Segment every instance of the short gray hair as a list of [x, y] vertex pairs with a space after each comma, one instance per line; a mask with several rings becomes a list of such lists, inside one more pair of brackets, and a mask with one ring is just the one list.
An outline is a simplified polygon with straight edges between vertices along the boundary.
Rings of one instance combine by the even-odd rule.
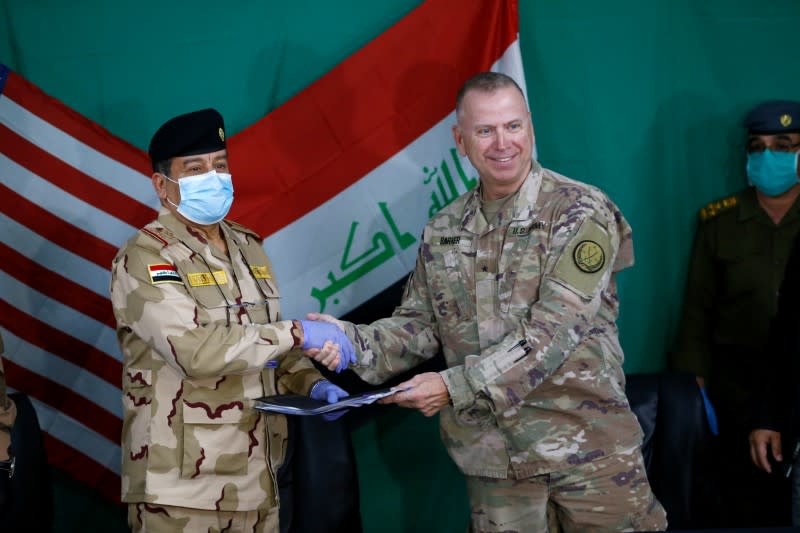
[[496, 72], [482, 72], [466, 80], [458, 92], [456, 99], [456, 114], [460, 112], [463, 99], [467, 92], [474, 90], [486, 93], [491, 93], [502, 88], [513, 87], [517, 89], [524, 98], [524, 93], [518, 84], [509, 76], [505, 74]]

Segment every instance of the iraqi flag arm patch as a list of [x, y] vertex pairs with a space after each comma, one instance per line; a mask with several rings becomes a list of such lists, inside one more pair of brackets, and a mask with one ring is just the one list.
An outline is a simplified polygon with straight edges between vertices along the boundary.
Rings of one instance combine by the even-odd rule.
[[171, 283], [176, 283], [183, 284], [183, 281], [175, 266], [168, 264], [148, 264], [147, 267], [149, 276], [152, 284]]

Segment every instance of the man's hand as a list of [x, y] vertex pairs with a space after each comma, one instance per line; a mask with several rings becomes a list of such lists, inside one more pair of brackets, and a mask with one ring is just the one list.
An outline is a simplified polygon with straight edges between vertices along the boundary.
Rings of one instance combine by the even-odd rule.
[[766, 472], [771, 473], [772, 468], [768, 458], [768, 447], [776, 461], [782, 461], [781, 434], [775, 431], [764, 429], [756, 429], [751, 432], [749, 436], [751, 459], [756, 466]]
[[409, 390], [397, 393], [379, 400], [379, 403], [386, 404], [394, 403], [404, 407], [421, 410], [422, 414], [429, 417], [434, 415], [449, 403], [449, 393], [444, 381], [438, 373], [432, 372], [427, 372], [415, 376], [411, 379], [394, 387], [400, 389], [408, 388]]
[[[322, 359], [330, 359], [330, 349], [325, 350], [326, 342], [338, 346], [337, 352], [340, 352], [340, 356], [335, 367], [326, 366], [331, 370], [335, 369], [337, 373], [345, 369], [351, 364], [356, 362], [354, 346], [344, 332], [343, 328], [325, 321], [299, 320], [303, 328], [304, 341], [302, 347], [306, 354], [324, 364], [318, 357], [323, 354]], [[312, 357], [311, 350], [321, 350]]]
[[[323, 380], [316, 383], [312, 388], [310, 393], [310, 397], [316, 400], [326, 401], [329, 403], [334, 403], [348, 396], [348, 392], [327, 380]], [[341, 410], [336, 412], [326, 413], [321, 416], [327, 421], [333, 421], [345, 414], [349, 410]]]
[[337, 402], [341, 399], [348, 396], [348, 392], [327, 380], [323, 380], [316, 383], [312, 388], [310, 393], [310, 397], [316, 400], [326, 401], [329, 403], [333, 403]]
[[342, 359], [339, 345], [331, 342], [327, 341], [321, 349], [314, 348], [303, 351], [304, 355], [315, 360], [324, 366], [329, 370], [333, 371], [337, 369]]

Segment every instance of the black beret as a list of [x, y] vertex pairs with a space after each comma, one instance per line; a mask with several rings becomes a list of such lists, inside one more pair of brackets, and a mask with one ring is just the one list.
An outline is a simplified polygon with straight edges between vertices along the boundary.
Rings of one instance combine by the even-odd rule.
[[177, 116], [169, 120], [160, 127], [152, 137], [148, 151], [152, 164], [176, 157], [215, 152], [226, 148], [223, 118], [219, 112], [213, 109], [205, 109]]
[[767, 101], [757, 106], [748, 113], [745, 118], [743, 124], [750, 133], [759, 134], [773, 134], [789, 132], [800, 132], [800, 102], [788, 101]]

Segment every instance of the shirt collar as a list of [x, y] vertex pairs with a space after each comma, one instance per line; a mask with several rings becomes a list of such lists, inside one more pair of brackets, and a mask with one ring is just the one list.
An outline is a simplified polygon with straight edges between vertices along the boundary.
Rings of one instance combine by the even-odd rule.
[[[532, 160], [531, 170], [509, 203], [501, 209], [501, 213], [505, 215], [502, 220], [506, 223], [515, 220], [522, 220], [531, 218], [541, 188], [543, 171], [541, 166], [536, 160]], [[467, 200], [462, 220], [462, 228], [471, 233], [479, 235], [494, 227], [486, 221], [481, 211], [482, 182], [472, 192], [471, 196]]]

